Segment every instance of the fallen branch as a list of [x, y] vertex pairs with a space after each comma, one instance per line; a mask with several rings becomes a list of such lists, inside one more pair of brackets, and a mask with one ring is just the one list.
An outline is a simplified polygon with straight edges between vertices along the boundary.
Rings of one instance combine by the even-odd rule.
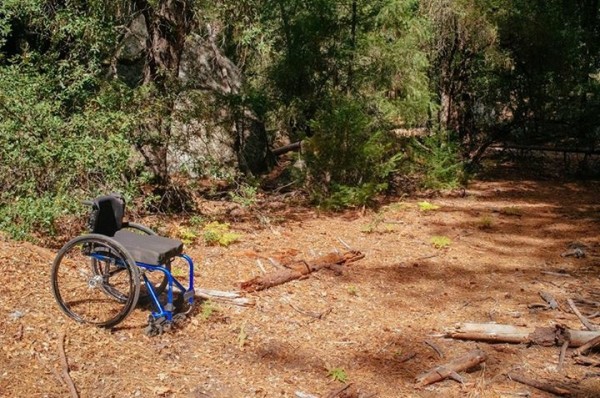
[[325, 397], [328, 398], [334, 398], [338, 397], [342, 393], [348, 389], [352, 386], [352, 383], [350, 383], [338, 389], [332, 391]]
[[542, 391], [548, 392], [560, 396], [568, 396], [572, 394], [570, 390], [552, 385], [540, 382], [518, 374], [511, 372], [507, 374], [508, 378], [514, 381], [533, 387]]
[[253, 298], [249, 297], [243, 297], [240, 293], [236, 292], [231, 292], [214, 290], [206, 289], [195, 289], [195, 295], [200, 298], [223, 302], [235, 305], [242, 306], [254, 306], [255, 302]]
[[564, 364], [564, 360], [566, 355], [566, 351], [568, 347], [569, 343], [568, 341], [565, 341], [562, 346], [560, 350], [559, 359], [557, 366], [557, 372], [559, 372], [561, 371]]
[[424, 343], [430, 347], [436, 352], [440, 359], [444, 359], [444, 355], [440, 348], [432, 342], [428, 340], [425, 340]]
[[416, 352], [410, 352], [406, 354], [397, 359], [392, 359], [393, 362], [399, 363], [403, 363], [408, 361], [417, 356]]
[[434, 368], [417, 376], [416, 381], [418, 386], [425, 386], [445, 379], [451, 377], [456, 377], [458, 372], [469, 369], [485, 361], [487, 358], [486, 354], [481, 350], [476, 349], [452, 361]]
[[597, 326], [592, 324], [585, 316], [583, 316], [576, 306], [572, 299], [568, 298], [567, 301], [569, 305], [574, 313], [579, 319], [584, 326], [589, 330], [593, 331], [597, 331], [598, 327]]
[[562, 346], [566, 340], [569, 342], [569, 347], [579, 347], [596, 337], [600, 336], [600, 331], [583, 331], [568, 329], [560, 325], [556, 325], [553, 327], [521, 327], [508, 325], [489, 323], [464, 323], [456, 326], [454, 329], [446, 331], [444, 337], [462, 340], [482, 341], [492, 343], [500, 343], [535, 344], [545, 346]]
[[596, 360], [583, 356], [574, 356], [574, 361], [578, 364], [588, 366], [600, 367], [600, 361]]
[[71, 377], [69, 373], [69, 368], [64, 347], [65, 334], [63, 331], [59, 337], [58, 344], [58, 350], [61, 361], [62, 371], [61, 375], [68, 387], [71, 395], [74, 398], [78, 398], [79, 396], [75, 386]]
[[584, 355], [591, 349], [600, 345], [600, 336], [597, 336], [581, 346], [576, 350], [574, 351], [572, 355], [575, 356]]
[[283, 284], [289, 281], [302, 278], [313, 272], [326, 268], [337, 270], [342, 266], [346, 265], [364, 258], [364, 254], [358, 251], [349, 251], [343, 254], [333, 253], [320, 257], [308, 262], [302, 260], [286, 265], [286, 269], [280, 269], [261, 276], [256, 277], [241, 284], [241, 289], [248, 292], [260, 291], [275, 286]]

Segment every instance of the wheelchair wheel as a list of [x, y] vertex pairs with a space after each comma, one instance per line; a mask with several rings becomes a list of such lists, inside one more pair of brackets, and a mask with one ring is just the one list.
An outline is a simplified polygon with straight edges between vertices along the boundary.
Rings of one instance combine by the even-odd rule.
[[65, 314], [79, 322], [93, 324], [104, 327], [111, 327], [119, 323], [127, 317], [136, 306], [140, 290], [140, 277], [139, 270], [134, 261], [124, 248], [114, 240], [105, 236], [97, 234], [91, 234], [78, 237], [68, 242], [58, 253], [54, 261], [51, 272], [51, 283], [54, 296], [61, 309]]
[[[146, 272], [146, 276], [152, 284], [157, 295], [161, 295], [165, 290], [168, 284], [168, 277], [162, 272], [157, 271], [153, 272]], [[157, 235], [157, 233], [151, 229], [143, 225], [131, 222], [124, 228], [143, 235]], [[148, 304], [151, 300], [150, 295], [144, 283], [141, 286], [139, 300], [140, 304]], [[170, 261], [166, 264], [162, 266], [169, 271], [171, 271], [171, 263]]]

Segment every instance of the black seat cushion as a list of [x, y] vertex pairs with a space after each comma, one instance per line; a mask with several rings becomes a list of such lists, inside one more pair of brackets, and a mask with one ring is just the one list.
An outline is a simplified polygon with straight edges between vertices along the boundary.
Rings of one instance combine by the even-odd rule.
[[169, 259], [183, 253], [183, 243], [178, 240], [152, 235], [143, 235], [125, 230], [120, 230], [115, 233], [113, 238], [126, 248], [136, 262], [140, 262], [152, 265], [165, 264]]

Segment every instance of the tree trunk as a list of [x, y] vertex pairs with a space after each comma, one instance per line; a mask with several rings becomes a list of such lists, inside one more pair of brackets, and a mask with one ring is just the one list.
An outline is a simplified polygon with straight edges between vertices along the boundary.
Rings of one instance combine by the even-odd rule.
[[179, 91], [179, 83], [178, 74], [186, 38], [194, 24], [192, 6], [190, 0], [161, 0], [156, 3], [145, 0], [135, 0], [136, 7], [144, 17], [148, 34], [146, 41], [146, 60], [143, 72], [143, 85], [153, 85], [156, 91], [154, 101], [156, 108], [152, 120], [145, 121], [140, 130], [137, 142], [138, 148], [146, 160], [147, 165], [154, 174], [158, 184], [164, 186], [168, 185], [169, 179], [167, 153], [172, 131], [172, 122], [175, 105], [175, 98]]

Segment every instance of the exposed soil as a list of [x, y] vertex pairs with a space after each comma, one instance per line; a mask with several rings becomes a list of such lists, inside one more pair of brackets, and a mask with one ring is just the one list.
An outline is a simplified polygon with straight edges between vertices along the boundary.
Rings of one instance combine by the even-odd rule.
[[[112, 331], [77, 324], [60, 313], [49, 288], [49, 270], [56, 250], [0, 239], [0, 271], [3, 279], [0, 309], [0, 396], [13, 397], [45, 396], [54, 397], [69, 396], [68, 386], [60, 381], [59, 335], [66, 334], [65, 351], [74, 383], [81, 397], [295, 397], [296, 391], [322, 397], [345, 386], [331, 375], [345, 376], [352, 387], [335, 396], [364, 397], [510, 397], [530, 391], [531, 396], [544, 397], [550, 395], [507, 379], [504, 375], [511, 370], [535, 379], [577, 386], [577, 396], [600, 397], [600, 372], [574, 363], [568, 354], [563, 370], [556, 371], [560, 347], [491, 344], [444, 339], [438, 336], [458, 322], [493, 322], [516, 325], [547, 326], [559, 323], [578, 330], [584, 328], [565, 302], [567, 298], [583, 297], [600, 303], [600, 184], [594, 183], [539, 181], [517, 178], [510, 172], [473, 183], [464, 193], [426, 199], [441, 208], [424, 213], [417, 204], [424, 199], [398, 199], [375, 211], [330, 214], [273, 203], [238, 211], [231, 228], [243, 236], [240, 241], [228, 247], [206, 247], [201, 239], [186, 248], [196, 262], [196, 286], [233, 291], [239, 283], [261, 274], [257, 259], [267, 271], [275, 269], [267, 258], [309, 259], [344, 247], [339, 239], [365, 254], [365, 258], [345, 268], [341, 275], [328, 270], [251, 295], [256, 301], [255, 307], [240, 307], [214, 302], [214, 311], [198, 309], [181, 328], [151, 339], [143, 334], [149, 310], [141, 307]], [[450, 379], [416, 390], [414, 379], [420, 373], [478, 347], [489, 356], [483, 366], [463, 375], [464, 385]], [[528, 309], [529, 304], [542, 303], [539, 291], [550, 292], [562, 306], [555, 310]], [[575, 240], [585, 245], [585, 258], [561, 256]], [[218, 214], [228, 205], [206, 202], [201, 205], [205, 215]], [[430, 241], [436, 235], [451, 239], [446, 248], [435, 248]], [[164, 224], [162, 230], [178, 231], [176, 222]], [[426, 340], [442, 350], [442, 360]], [[586, 315], [594, 308], [580, 307]]]

